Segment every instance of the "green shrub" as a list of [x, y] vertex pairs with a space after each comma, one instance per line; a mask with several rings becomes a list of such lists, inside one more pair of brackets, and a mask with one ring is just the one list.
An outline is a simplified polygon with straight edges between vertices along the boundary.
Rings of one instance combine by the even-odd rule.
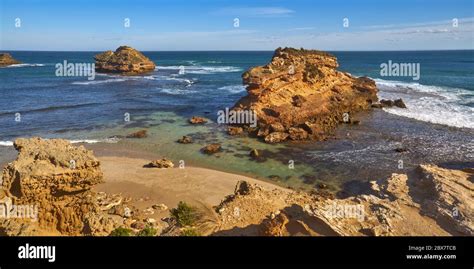
[[197, 218], [197, 213], [195, 208], [190, 206], [181, 200], [178, 204], [177, 208], [174, 208], [170, 210], [171, 215], [176, 219], [177, 223], [181, 226], [192, 226], [196, 221], [198, 217]]
[[155, 236], [157, 234], [157, 230], [150, 226], [148, 226], [146, 227], [139, 232], [138, 231], [137, 236]]
[[181, 231], [181, 236], [200, 236], [200, 234], [196, 229], [192, 228], [186, 228]]
[[121, 227], [117, 228], [110, 233], [110, 236], [131, 236], [132, 234], [132, 230], [127, 228], [126, 228]]

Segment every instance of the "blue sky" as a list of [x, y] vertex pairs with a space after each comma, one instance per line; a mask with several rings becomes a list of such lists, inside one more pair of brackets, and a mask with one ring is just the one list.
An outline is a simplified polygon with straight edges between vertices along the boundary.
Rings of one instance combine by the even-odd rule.
[[[114, 49], [120, 45], [129, 45], [141, 50], [272, 50], [280, 46], [288, 46], [330, 50], [411, 50], [434, 49], [474, 49], [474, 0], [395, 0], [391, 1], [373, 0], [346, 1], [336, 0], [289, 0], [285, 1], [277, 0], [230, 1], [226, 0], [115, 0], [78, 0], [74, 1], [58, 0], [2, 0], [0, 6], [0, 50], [103, 50]], [[126, 17], [130, 20], [130, 27], [124, 27]], [[343, 27], [344, 18], [348, 19], [349, 27]], [[457, 19], [459, 26], [453, 27], [453, 19]], [[239, 20], [239, 27], [235, 27], [235, 18]]]

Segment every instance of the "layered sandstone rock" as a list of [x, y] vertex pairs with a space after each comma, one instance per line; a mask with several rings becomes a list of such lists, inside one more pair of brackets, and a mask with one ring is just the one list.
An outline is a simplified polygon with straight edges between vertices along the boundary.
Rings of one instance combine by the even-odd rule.
[[461, 171], [444, 169], [430, 165], [420, 165], [421, 176], [410, 181], [405, 174], [392, 174], [390, 178], [371, 182], [371, 192], [343, 199], [338, 199], [330, 195], [310, 194], [302, 192], [279, 190], [267, 190], [257, 185], [246, 182], [239, 182], [233, 195], [228, 196], [216, 209], [219, 215], [220, 225], [215, 235], [259, 235], [272, 236], [305, 235], [357, 235], [387, 236], [428, 235], [473, 235], [473, 183], [468, 180], [471, 175]]
[[454, 231], [464, 235], [474, 235], [474, 185], [473, 181], [474, 177], [473, 173], [456, 170], [445, 169], [432, 165], [421, 165], [419, 168], [421, 175], [421, 180], [417, 183], [419, 184], [420, 194], [422, 198], [421, 203], [423, 212], [435, 218], [441, 223], [453, 228]]
[[0, 67], [7, 66], [15, 64], [19, 64], [22, 62], [20, 62], [15, 59], [8, 53], [0, 53]]
[[126, 46], [120, 46], [115, 52], [111, 51], [107, 51], [103, 53], [95, 55], [95, 71], [103, 73], [117, 73], [125, 75], [136, 75], [151, 72], [155, 69], [155, 63], [145, 56], [140, 52], [130, 47]]
[[270, 63], [266, 65], [252, 68], [243, 74], [243, 83], [247, 85], [248, 95], [242, 99], [234, 106], [234, 110], [253, 110], [257, 115], [258, 125], [257, 129], [245, 128], [248, 130], [253, 131], [270, 143], [280, 142], [287, 139], [298, 140], [323, 140], [332, 134], [337, 125], [351, 117], [356, 112], [370, 108], [372, 103], [377, 101], [375, 81], [365, 77], [357, 78], [347, 73], [335, 70], [338, 66], [337, 59], [331, 54], [319, 51], [288, 48], [277, 48]]
[[[26, 230], [41, 230], [64, 235], [97, 234], [100, 230], [106, 235], [115, 224], [102, 214], [100, 206], [97, 202], [96, 194], [91, 191], [91, 187], [103, 181], [103, 176], [99, 162], [93, 155], [91, 151], [87, 150], [82, 146], [74, 147], [67, 140], [55, 139], [47, 140], [39, 138], [17, 139], [13, 145], [19, 152], [16, 160], [5, 167], [3, 171], [1, 186], [6, 196], [16, 206], [33, 206], [37, 208], [37, 219], [19, 218], [7, 219], [0, 221], [0, 225], [11, 235], [32, 235]], [[109, 226], [109, 230], [104, 231], [104, 226]]]

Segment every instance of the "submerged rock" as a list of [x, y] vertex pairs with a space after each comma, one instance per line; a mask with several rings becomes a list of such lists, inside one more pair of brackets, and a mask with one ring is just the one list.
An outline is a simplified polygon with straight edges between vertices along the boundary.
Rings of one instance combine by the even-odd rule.
[[141, 130], [130, 134], [125, 137], [127, 138], [146, 138], [148, 135], [148, 133], [146, 129], [142, 130]]
[[103, 73], [117, 73], [125, 75], [137, 75], [151, 72], [155, 70], [155, 63], [145, 56], [140, 52], [128, 46], [120, 46], [115, 52], [111, 51], [107, 51], [103, 53], [95, 55], [95, 71]]
[[8, 66], [10, 65], [17, 64], [21, 64], [21, 62], [20, 62], [15, 59], [8, 53], [0, 53], [0, 67]]
[[176, 141], [179, 143], [184, 144], [188, 144], [193, 143], [192, 137], [188, 136], [184, 136]]
[[253, 159], [259, 158], [260, 155], [257, 149], [252, 149], [249, 154], [251, 156], [249, 157], [255, 158]]
[[227, 130], [228, 134], [233, 136], [235, 135], [239, 135], [243, 133], [244, 131], [242, 127], [229, 126]]
[[194, 124], [203, 124], [208, 122], [209, 121], [205, 118], [197, 116], [193, 116], [193, 117], [189, 119], [189, 123]]
[[334, 134], [335, 129], [346, 113], [354, 114], [356, 112], [370, 108], [371, 104], [377, 101], [375, 81], [365, 77], [358, 78], [346, 73], [337, 71], [338, 64], [336, 58], [331, 54], [319, 51], [288, 48], [277, 48], [270, 63], [264, 66], [251, 68], [242, 75], [243, 82], [247, 87], [248, 95], [237, 102], [233, 109], [253, 111], [257, 114], [258, 124], [257, 136], [264, 137], [266, 142], [271, 143], [283, 142], [289, 135], [292, 140], [322, 140]]
[[201, 151], [206, 154], [212, 154], [222, 151], [221, 144], [217, 143], [212, 143], [214, 144], [210, 144], [202, 148]]

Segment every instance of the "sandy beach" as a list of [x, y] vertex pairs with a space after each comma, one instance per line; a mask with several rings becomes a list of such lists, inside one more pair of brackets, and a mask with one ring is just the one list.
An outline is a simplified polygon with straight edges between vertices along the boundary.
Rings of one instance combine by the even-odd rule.
[[[119, 193], [125, 197], [132, 197], [133, 204], [142, 210], [155, 204], [164, 204], [171, 208], [176, 207], [179, 201], [183, 201], [193, 204], [199, 204], [210, 208], [220, 203], [225, 197], [233, 192], [238, 181], [243, 180], [253, 183], [257, 183], [265, 188], [270, 189], [289, 190], [270, 183], [243, 176], [204, 168], [194, 167], [160, 169], [143, 167], [151, 160], [138, 158], [111, 156], [100, 156], [99, 152], [99, 158], [104, 175], [105, 183], [97, 185], [95, 190], [111, 193]], [[169, 212], [163, 211], [155, 217], [162, 217], [167, 216]]]

